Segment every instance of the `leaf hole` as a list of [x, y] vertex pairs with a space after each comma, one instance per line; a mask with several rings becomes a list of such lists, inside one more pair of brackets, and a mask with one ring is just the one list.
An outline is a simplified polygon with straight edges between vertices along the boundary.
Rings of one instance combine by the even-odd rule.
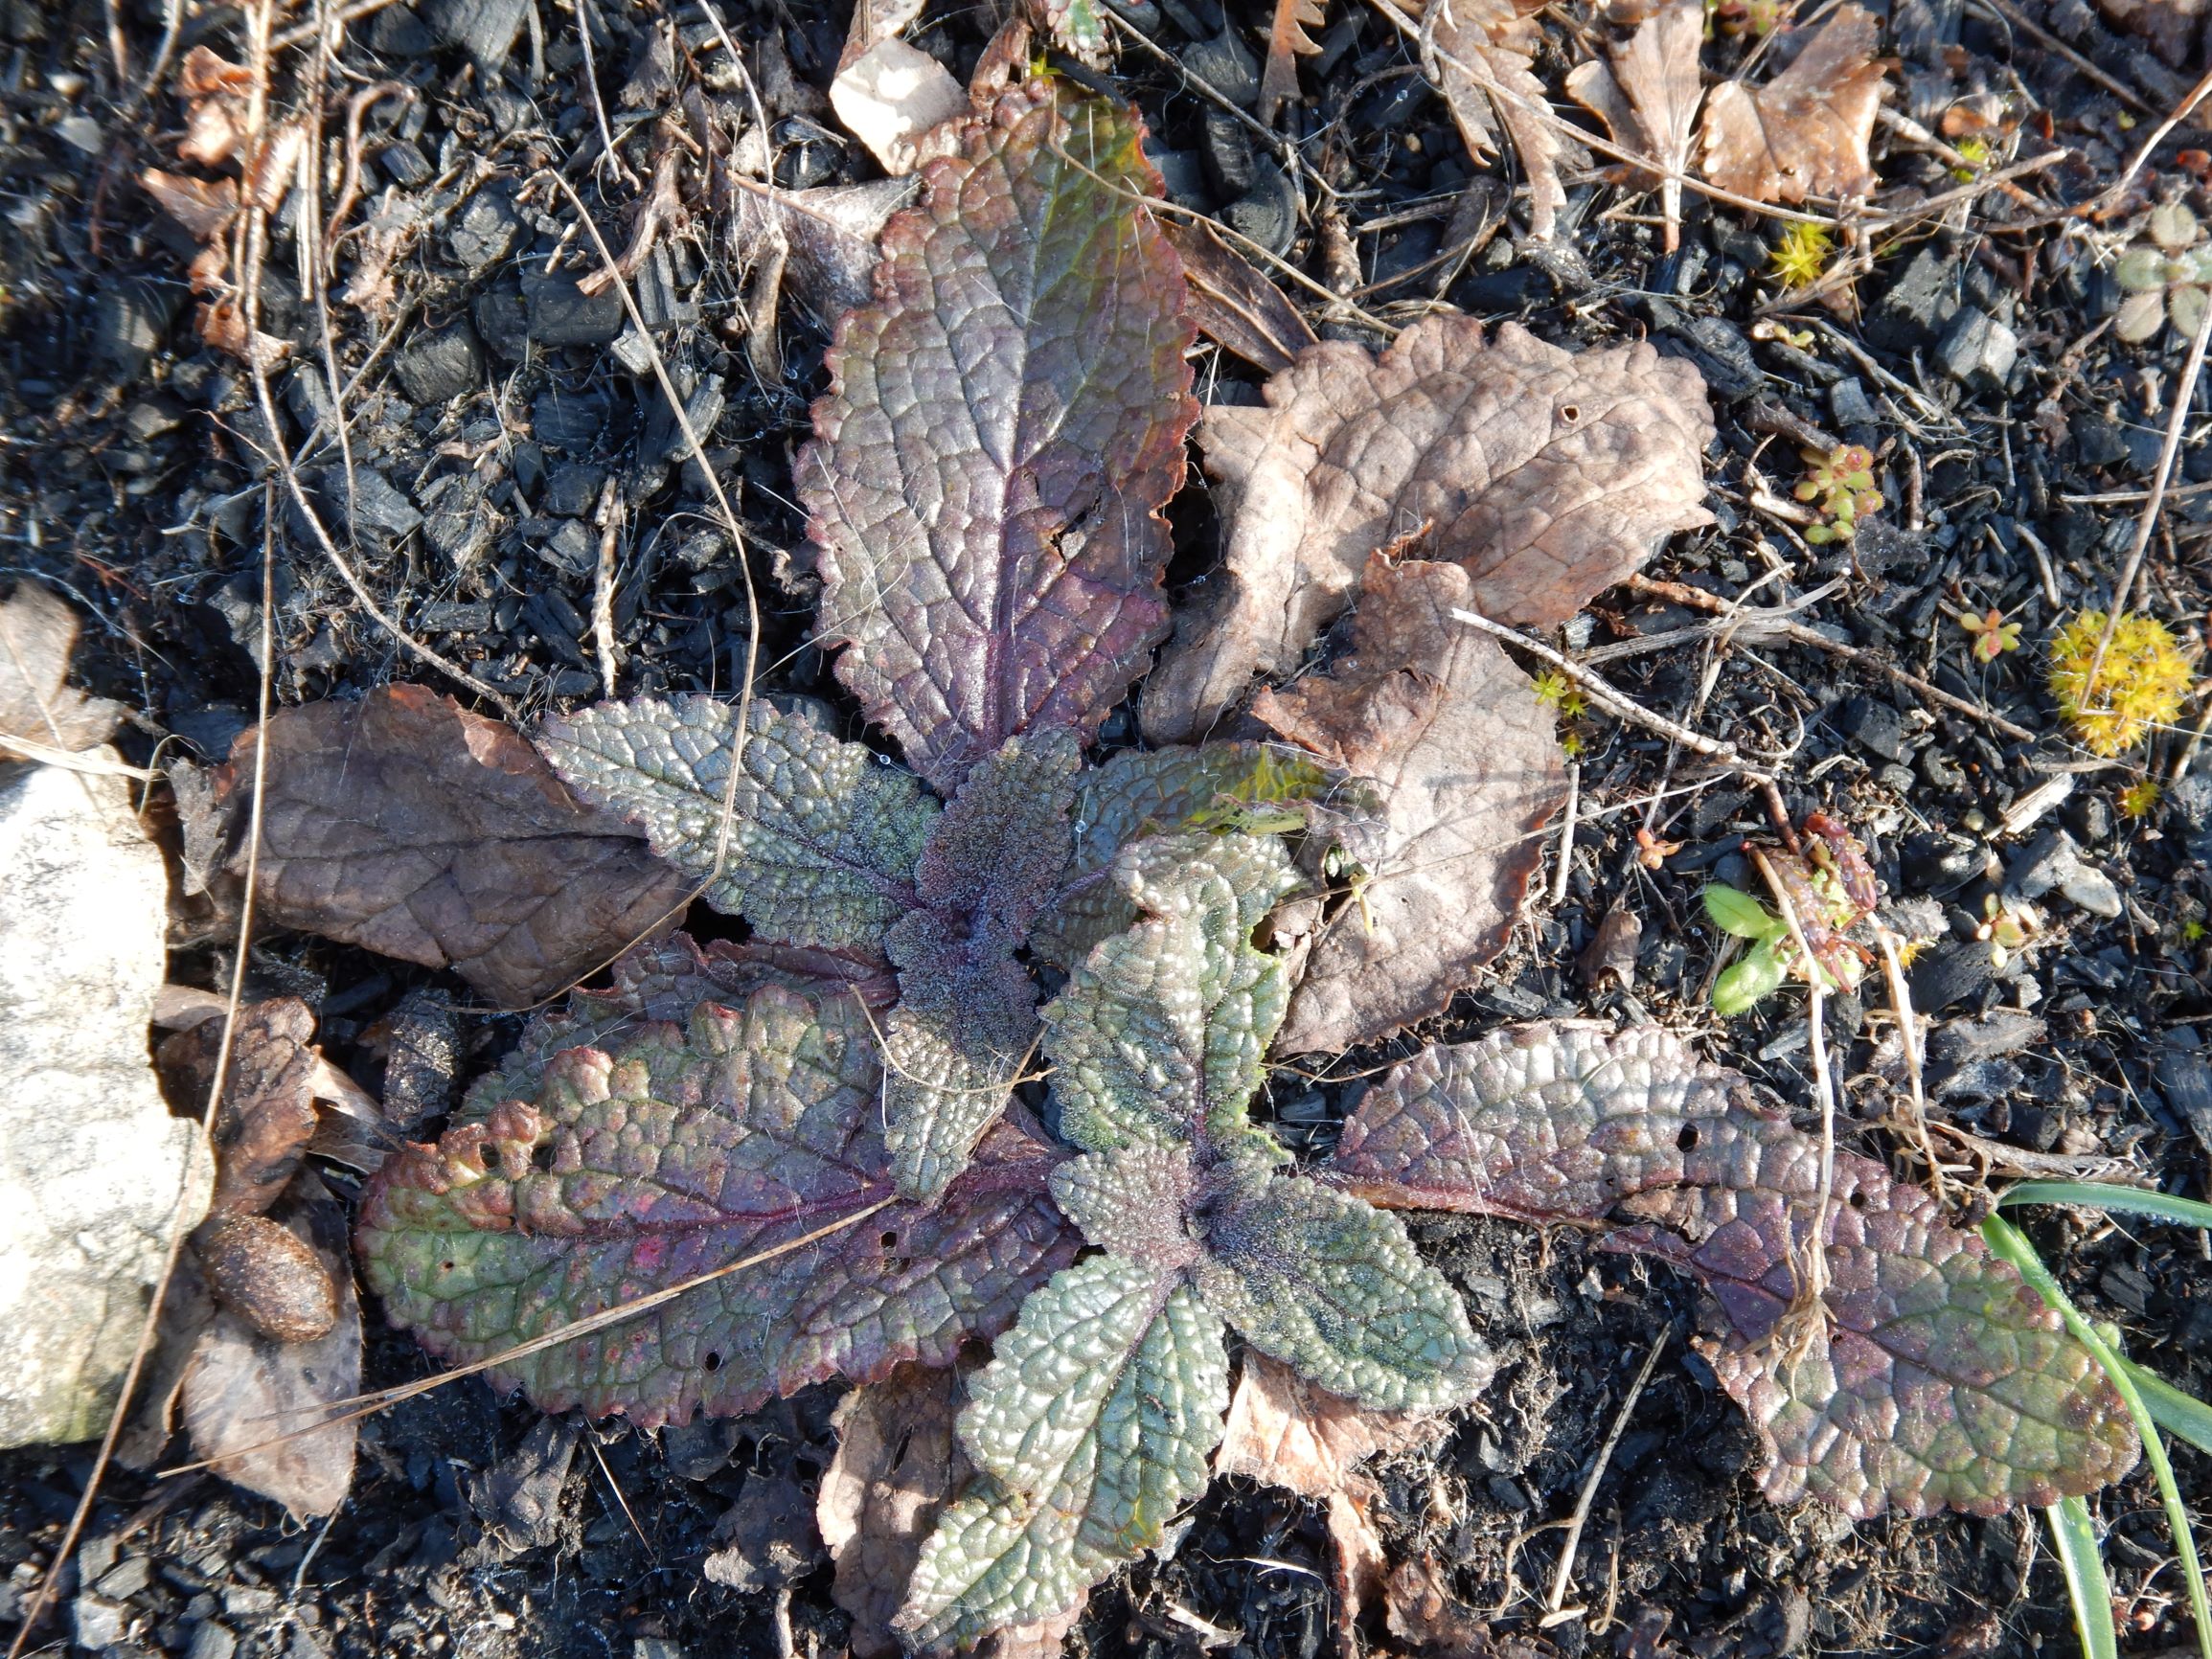
[[1858, 1210], [1862, 1210], [1866, 1208], [1868, 1200], [1864, 1192], [1856, 1190], [1849, 1195], [1848, 1202], [1851, 1208]]
[[1688, 1152], [1696, 1148], [1699, 1140], [1699, 1131], [1695, 1125], [1685, 1124], [1676, 1136], [1676, 1144], [1678, 1149], [1684, 1152]]
[[441, 1270], [445, 1272], [452, 1272], [455, 1267], [455, 1262], [451, 1260], [447, 1260], [441, 1263]]
[[1560, 405], [1559, 416], [1564, 425], [1572, 426], [1579, 422], [1582, 415], [1579, 406], [1572, 403]]
[[718, 1352], [710, 1352], [704, 1356], [703, 1369], [710, 1374], [718, 1372], [722, 1364], [722, 1358]]
[[886, 1231], [881, 1234], [879, 1241], [880, 1247], [887, 1251], [895, 1248], [899, 1241], [899, 1236], [896, 1231]]

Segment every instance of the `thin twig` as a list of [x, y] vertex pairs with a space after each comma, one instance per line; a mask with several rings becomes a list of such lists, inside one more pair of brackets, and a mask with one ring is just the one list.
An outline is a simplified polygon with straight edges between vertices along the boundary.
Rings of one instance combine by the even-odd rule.
[[1904, 1057], [1912, 1109], [1911, 1125], [1919, 1150], [1927, 1164], [1934, 1185], [1937, 1201], [1948, 1206], [1950, 1198], [1945, 1173], [1929, 1138], [1924, 1082], [1924, 1065], [1918, 1028], [1897, 939], [1890, 929], [1877, 921], [1873, 929], [1884, 961], [1884, 973]]
[[[2118, 176], [2103, 194], [2105, 199], [2116, 203], [2157, 148], [2212, 91], [2212, 72], [2207, 72], [2178, 104], [2145, 139]], [[1983, 3], [1995, 4], [1998, 0], [1983, 0]]]
[[1572, 1581], [1573, 1568], [1581, 1535], [1593, 1504], [1596, 1491], [1643, 1392], [1672, 1334], [1663, 1329], [1648, 1352], [1628, 1395], [1615, 1414], [1608, 1433], [1584, 1484], [1566, 1528], [1566, 1534], [1546, 1602], [1547, 1615], [1559, 1615]]
[[2122, 577], [2113, 588], [2111, 605], [2093, 654], [2082, 698], [2086, 705], [2096, 695], [2098, 675], [2141, 566], [2178, 452], [2212, 334], [2212, 307], [2206, 307], [2201, 314], [2172, 405], [2160, 453]]
[[2040, 47], [2063, 58], [2078, 71], [2143, 112], [2149, 114], [2154, 107], [2132, 87], [2105, 71], [2085, 56], [2019, 12], [2004, 0], [1970, 0], [1971, 6], [2026, 34]]
[[166, 1480], [215, 1466], [216, 1462], [246, 1457], [371, 1415], [450, 1383], [498, 1368], [559, 1345], [626, 1322], [703, 1285], [787, 1255], [855, 1225], [899, 1201], [895, 1193], [797, 1238], [632, 1300], [567, 1323], [540, 1335], [489, 1356], [406, 1384], [329, 1403], [352, 1409], [247, 1447], [225, 1451], [221, 1460], [207, 1459], [161, 1470], [158, 1477]]
[[1705, 757], [1757, 779], [1769, 775], [1759, 766], [1746, 761], [1737, 745], [1707, 737], [1637, 704], [1594, 672], [1549, 647], [1516, 630], [1467, 609], [1454, 607], [1448, 612], [1454, 619], [1533, 655], [1575, 680], [1594, 703], [1622, 719], [1645, 727]]
[[[1828, 1229], [1832, 1211], [1835, 1159], [1836, 1095], [1825, 1044], [1824, 1016], [1827, 972], [1813, 952], [1787, 886], [1778, 878], [1763, 850], [1754, 847], [1747, 850], [1777, 903], [1803, 966], [1809, 995], [1807, 1015], [1814, 1086], [1821, 1116], [1820, 1154], [1816, 1201], [1801, 1287], [1790, 1312], [1800, 1317], [1825, 1320], [1824, 1299], [1830, 1281], [1826, 1253]], [[1803, 1351], [1791, 1356], [1791, 1368]]]
[[1556, 908], [1563, 905], [1567, 898], [1572, 863], [1579, 803], [1580, 761], [1571, 761], [1568, 765], [1567, 790], [1562, 812], [1559, 860], [1552, 890], [1552, 904]]

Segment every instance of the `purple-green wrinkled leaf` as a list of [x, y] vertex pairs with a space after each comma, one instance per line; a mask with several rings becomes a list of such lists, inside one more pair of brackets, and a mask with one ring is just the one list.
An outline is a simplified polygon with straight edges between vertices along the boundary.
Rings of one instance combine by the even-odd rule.
[[[879, 1076], [874, 1033], [857, 995], [797, 980], [760, 985], [735, 1006], [701, 1000], [682, 1025], [639, 1016], [534, 1064], [536, 1091], [390, 1158], [366, 1193], [355, 1246], [388, 1316], [443, 1356], [467, 1362], [791, 1240], [895, 1195], [878, 1123]], [[1023, 1131], [1005, 1124], [934, 1210], [896, 1201], [852, 1228], [694, 1289], [639, 1316], [505, 1364], [493, 1379], [524, 1388], [540, 1408], [625, 1414], [645, 1424], [751, 1411], [767, 1398], [834, 1375], [867, 1381], [907, 1359], [947, 1365], [965, 1339], [992, 1336], [1014, 1318], [1026, 1293], [1070, 1259], [1076, 1240], [1043, 1192], [1054, 1153]]]
[[1052, 965], [1070, 969], [1100, 941], [1124, 931], [1137, 920], [1134, 907], [1115, 885], [1099, 877], [1125, 846], [1147, 837], [1195, 830], [1265, 834], [1304, 828], [1311, 805], [1327, 795], [1339, 781], [1319, 764], [1282, 746], [1233, 741], [1148, 751], [1123, 750], [1083, 775], [1073, 809], [1076, 840], [1062, 896], [1039, 920], [1030, 941], [1033, 951]]
[[1251, 929], [1297, 879], [1278, 840], [1242, 835], [1183, 834], [1135, 842], [1115, 860], [1110, 878], [1144, 920], [1094, 948], [1043, 1014], [1062, 1138], [1089, 1151], [1139, 1145], [1180, 1147], [1206, 1133], [1224, 1145], [1262, 1133], [1246, 1125], [1245, 1106], [1263, 1078], [1261, 1058], [1288, 1002], [1281, 960], [1251, 947]]
[[1178, 261], [1136, 196], [1160, 193], [1133, 113], [1052, 78], [1009, 92], [969, 131], [962, 150], [924, 170], [923, 200], [886, 227], [877, 303], [846, 316], [828, 358], [833, 389], [814, 406], [815, 433], [797, 466], [822, 580], [821, 633], [846, 644], [837, 673], [930, 784], [948, 795], [968, 770], [1020, 732], [1064, 726], [1087, 737], [1143, 670], [1168, 621], [1159, 584], [1171, 547], [1160, 511], [1184, 476], [1183, 440], [1197, 415], [1184, 353], [1193, 339]]
[[1824, 1247], [1830, 1280], [1814, 1319], [1782, 1321], [1804, 1280], [1819, 1193], [1820, 1143], [1759, 1104], [1740, 1075], [1699, 1061], [1677, 1038], [1654, 1027], [1614, 1034], [1581, 1026], [1533, 1026], [1424, 1053], [1381, 1079], [1347, 1123], [1330, 1173], [1341, 1186], [1377, 1203], [1553, 1219], [1636, 1221], [1609, 1245], [1655, 1254], [1698, 1274], [1718, 1296], [1731, 1330], [1714, 1364], [1768, 1444], [1765, 1489], [1780, 1502], [1811, 1493], [1857, 1517], [1953, 1509], [1981, 1514], [2095, 1489], [2132, 1466], [2137, 1444], [2119, 1398], [2056, 1316], [1975, 1237], [1950, 1226], [1926, 1193], [1892, 1182], [1879, 1164], [1838, 1151]]
[[885, 948], [899, 968], [901, 1002], [885, 1025], [885, 1053], [891, 1070], [887, 1135], [901, 1193], [924, 1201], [934, 1199], [963, 1169], [978, 1135], [999, 1113], [1037, 1034], [1036, 988], [1026, 966], [1015, 957], [1039, 911], [1058, 886], [1071, 850], [1067, 815], [1082, 757], [1072, 733], [1052, 732], [1014, 739], [969, 776], [936, 824], [916, 872], [919, 905], [886, 935]]
[[1139, 1145], [1105, 1153], [1083, 1153], [1056, 1168], [1050, 1189], [1060, 1209], [1083, 1232], [1089, 1242], [1121, 1257], [1165, 1270], [1184, 1269], [1197, 1261], [1199, 1247], [1187, 1223], [1201, 1179], [1188, 1148]]
[[2139, 1445], [2124, 1406], [2089, 1352], [2065, 1331], [2059, 1316], [1974, 1235], [1949, 1226], [1926, 1193], [1894, 1182], [1879, 1163], [1844, 1152], [1836, 1154], [1824, 1321], [1806, 1322], [1811, 1349], [1791, 1364], [1787, 1334], [1776, 1329], [1790, 1303], [1813, 1224], [1818, 1148], [1783, 1124], [1773, 1142], [1745, 1141], [1742, 1189], [1688, 1186], [1648, 1195], [1631, 1207], [1664, 1221], [1616, 1234], [1612, 1246], [1649, 1252], [1696, 1273], [1720, 1299], [1731, 1338], [1712, 1359], [1724, 1387], [1745, 1409], [1769, 1453], [1762, 1488], [1778, 1504], [1813, 1495], [1859, 1519], [1891, 1511], [1923, 1515], [1948, 1508], [1984, 1515], [2083, 1494], [2117, 1479], [2134, 1465]]
[[939, 810], [910, 775], [885, 763], [862, 745], [836, 739], [810, 720], [759, 702], [753, 706], [741, 780], [724, 825], [737, 708], [719, 699], [689, 694], [601, 704], [542, 723], [536, 742], [566, 783], [590, 802], [624, 814], [644, 829], [653, 852], [696, 881], [721, 871], [702, 896], [718, 909], [741, 914], [764, 939], [837, 949], [874, 949], [886, 929], [916, 903], [915, 869]]
[[1000, 1339], [958, 1421], [961, 1439], [982, 1474], [969, 1491], [943, 1512], [915, 1570], [900, 1625], [919, 1650], [971, 1646], [991, 1630], [1071, 1610], [1106, 1574], [1161, 1541], [1167, 1522], [1206, 1486], [1206, 1458], [1220, 1439], [1229, 1393], [1220, 1324], [1177, 1275], [1105, 1254], [1062, 1271], [1028, 1301], [1015, 1327]]
[[1202, 1298], [1251, 1344], [1327, 1391], [1380, 1410], [1443, 1409], [1467, 1403], [1488, 1381], [1494, 1368], [1471, 1329], [1461, 1298], [1440, 1272], [1421, 1258], [1400, 1220], [1358, 1199], [1306, 1179], [1267, 1177], [1219, 1200], [1205, 1226], [1204, 1255], [1193, 1271]]

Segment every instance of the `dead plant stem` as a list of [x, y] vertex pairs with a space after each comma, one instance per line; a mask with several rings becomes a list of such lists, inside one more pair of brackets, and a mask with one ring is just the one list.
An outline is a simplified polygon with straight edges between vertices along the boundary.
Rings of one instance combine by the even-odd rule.
[[[1830, 1281], [1826, 1253], [1828, 1230], [1833, 1203], [1836, 1119], [1836, 1095], [1825, 1044], [1826, 972], [1813, 953], [1787, 886], [1777, 877], [1766, 853], [1755, 846], [1747, 850], [1767, 884], [1790, 933], [1809, 989], [1807, 1016], [1814, 1087], [1821, 1119], [1820, 1156], [1813, 1227], [1808, 1241], [1805, 1273], [1789, 1315], [1825, 1320], [1824, 1299]], [[1790, 1359], [1791, 1369], [1804, 1351], [1800, 1350]]]
[[2123, 573], [2113, 589], [2110, 607], [2091, 661], [2083, 694], [2085, 705], [2096, 696], [2097, 681], [2109, 648], [2129, 600], [2156, 522], [2189, 418], [2212, 332], [2212, 307], [2207, 307], [2201, 315], [2170, 410], [2161, 450]]
[[1644, 1390], [1669, 1342], [1670, 1332], [1664, 1328], [1651, 1347], [1629, 1392], [1614, 1416], [1608, 1434], [1581, 1489], [1569, 1521], [1546, 1603], [1547, 1616], [1559, 1616], [1571, 1582], [1579, 1543], [1600, 1484]]

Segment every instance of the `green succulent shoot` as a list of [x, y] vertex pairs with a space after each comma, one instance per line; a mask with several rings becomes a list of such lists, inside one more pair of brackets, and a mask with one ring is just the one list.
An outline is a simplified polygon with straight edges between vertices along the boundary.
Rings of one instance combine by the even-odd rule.
[[2119, 258], [2113, 274], [2126, 295], [2113, 322], [2114, 333], [2122, 340], [2135, 344], [2152, 339], [2166, 323], [2181, 335], [2193, 335], [2202, 321], [2212, 280], [2212, 242], [2205, 241], [2203, 228], [2192, 211], [2176, 201], [2154, 208], [2146, 228], [2148, 240], [2131, 245]]

